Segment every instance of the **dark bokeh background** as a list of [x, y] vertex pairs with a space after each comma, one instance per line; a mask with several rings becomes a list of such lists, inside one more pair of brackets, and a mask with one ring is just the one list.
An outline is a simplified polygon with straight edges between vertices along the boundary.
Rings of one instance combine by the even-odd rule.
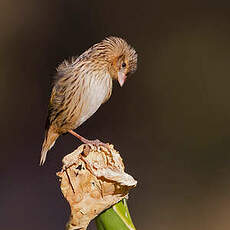
[[[69, 135], [61, 137], [48, 155], [47, 163], [42, 168], [38, 166], [41, 144], [43, 139], [50, 85], [56, 67], [64, 58], [80, 54], [91, 45], [109, 35], [123, 36], [135, 47], [139, 55], [138, 70], [121, 90], [116, 83], [110, 101], [100, 108], [98, 112], [78, 129], [79, 133], [89, 138], [96, 138], [113, 143], [120, 150], [126, 164], [126, 170], [138, 180], [138, 187], [131, 192], [129, 202], [130, 211], [137, 229], [148, 230], [152, 229], [161, 230], [226, 230], [230, 228], [230, 156], [229, 152], [230, 92], [230, 5], [219, 1], [217, 5], [212, 1], [148, 1], [105, 1], [49, 0], [45, 1], [33, 0], [1, 0], [0, 5], [0, 54], [1, 152], [0, 229], [9, 230], [38, 230], [43, 229], [56, 230], [63, 229], [69, 215], [68, 205], [62, 196], [55, 173], [60, 169], [62, 157], [73, 150], [81, 143]], [[92, 223], [89, 229], [96, 229]]]

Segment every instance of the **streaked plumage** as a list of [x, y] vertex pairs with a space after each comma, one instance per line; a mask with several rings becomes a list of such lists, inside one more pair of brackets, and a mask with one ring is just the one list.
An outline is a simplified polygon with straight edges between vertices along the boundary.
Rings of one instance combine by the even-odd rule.
[[46, 127], [45, 137], [42, 148], [40, 165], [45, 162], [47, 152], [54, 144], [56, 140], [60, 135], [77, 128], [85, 121], [96, 112], [99, 107], [110, 98], [112, 91], [112, 80], [114, 79], [118, 80], [121, 86], [124, 84], [127, 74], [135, 71], [137, 64], [137, 55], [134, 49], [127, 44], [125, 40], [117, 37], [110, 37], [94, 45], [77, 58], [74, 58], [70, 61], [64, 61], [57, 69], [57, 73], [51, 95], [48, 111], [48, 115]]

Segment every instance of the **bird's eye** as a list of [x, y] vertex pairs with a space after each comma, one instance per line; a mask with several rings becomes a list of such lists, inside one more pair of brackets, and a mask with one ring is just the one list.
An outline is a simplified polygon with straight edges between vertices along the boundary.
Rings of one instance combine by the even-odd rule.
[[126, 67], [126, 63], [124, 63], [126, 62], [122, 63], [122, 67], [125, 68]]

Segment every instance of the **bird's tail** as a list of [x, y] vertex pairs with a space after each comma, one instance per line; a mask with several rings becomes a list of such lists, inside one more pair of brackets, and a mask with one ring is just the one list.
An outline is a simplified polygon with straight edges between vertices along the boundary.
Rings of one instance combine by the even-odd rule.
[[45, 134], [45, 138], [42, 146], [40, 162], [40, 166], [43, 165], [46, 159], [47, 152], [52, 148], [55, 143], [56, 140], [59, 136], [59, 134], [53, 131], [54, 130], [50, 127], [46, 132]]

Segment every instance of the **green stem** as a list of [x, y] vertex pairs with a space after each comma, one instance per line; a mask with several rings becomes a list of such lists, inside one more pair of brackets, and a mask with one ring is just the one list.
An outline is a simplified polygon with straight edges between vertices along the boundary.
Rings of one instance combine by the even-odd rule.
[[97, 227], [98, 230], [136, 230], [136, 229], [133, 224], [128, 208], [126, 199], [124, 199], [119, 202], [100, 214], [96, 219], [96, 223]]

